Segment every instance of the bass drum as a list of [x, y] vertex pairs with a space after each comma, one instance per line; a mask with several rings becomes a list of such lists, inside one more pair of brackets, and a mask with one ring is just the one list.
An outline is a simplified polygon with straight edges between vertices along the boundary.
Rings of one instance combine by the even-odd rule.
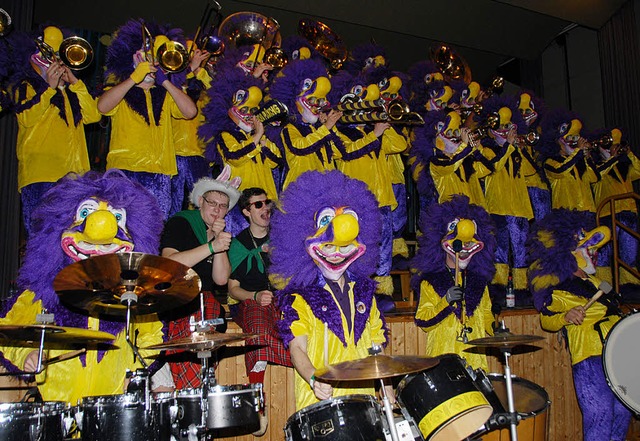
[[442, 441], [461, 440], [472, 434], [488, 420], [493, 410], [485, 396], [474, 383], [464, 359], [454, 354], [446, 354], [438, 357], [440, 363], [432, 368], [419, 373], [406, 376], [399, 384], [397, 390], [397, 398], [407, 419], [412, 418], [426, 440], [431, 441]]
[[26, 402], [24, 403], [0, 403], [0, 440], [5, 441], [62, 441], [66, 434], [65, 419], [68, 415], [68, 410], [66, 404], [62, 402]]
[[[518, 441], [546, 441], [548, 437], [548, 417], [547, 412], [550, 402], [547, 392], [540, 386], [530, 381], [517, 377], [512, 377], [515, 408], [521, 419], [517, 427]], [[484, 441], [511, 441], [508, 419], [508, 405], [505, 376], [501, 374], [490, 374], [486, 377], [482, 371], [476, 371], [476, 382], [494, 408], [494, 413], [482, 429], [470, 438], [475, 439], [480, 439]]]
[[321, 401], [298, 411], [289, 418], [284, 429], [286, 441], [300, 441], [320, 439], [324, 441], [382, 441], [386, 440], [381, 407], [371, 395], [349, 395]]
[[612, 327], [606, 339], [603, 350], [603, 363], [605, 375], [610, 388], [625, 406], [636, 414], [640, 414], [640, 381], [638, 381], [638, 372], [640, 368], [640, 354], [637, 350], [640, 333], [640, 313], [635, 313], [620, 320]]

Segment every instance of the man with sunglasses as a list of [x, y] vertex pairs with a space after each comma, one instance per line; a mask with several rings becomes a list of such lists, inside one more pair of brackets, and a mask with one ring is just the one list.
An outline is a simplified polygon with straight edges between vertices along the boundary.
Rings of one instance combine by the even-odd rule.
[[[260, 336], [246, 341], [246, 346], [258, 348], [245, 353], [246, 368], [250, 383], [263, 383], [267, 364], [277, 364], [292, 367], [290, 356], [282, 341], [277, 337], [276, 324], [279, 318], [279, 313], [274, 304], [274, 294], [268, 278], [269, 262], [268, 258], [269, 232], [272, 204], [264, 189], [253, 187], [243, 190], [238, 203], [239, 208], [248, 221], [250, 226], [233, 238], [228, 252], [232, 272], [228, 282], [228, 302], [231, 315], [236, 323], [247, 333], [257, 334]], [[261, 436], [266, 430], [267, 416], [266, 411], [261, 419], [261, 428], [254, 435]]]
[[[241, 193], [236, 189], [240, 184], [240, 178], [231, 178], [231, 170], [227, 165], [217, 178], [202, 178], [196, 182], [190, 196], [190, 201], [197, 209], [179, 212], [166, 223], [161, 240], [161, 252], [163, 256], [193, 268], [199, 276], [202, 284], [201, 289], [204, 301], [205, 319], [209, 320], [224, 316], [224, 310], [212, 294], [217, 286], [226, 284], [230, 273], [230, 267], [227, 251], [231, 242], [231, 234], [225, 231], [226, 223], [224, 218], [227, 213], [237, 202]], [[169, 324], [168, 339], [190, 337], [192, 329], [192, 321], [201, 321], [200, 299], [196, 299], [185, 306], [171, 312], [171, 317], [167, 317]], [[200, 387], [201, 364], [185, 357], [184, 362], [170, 363], [176, 389]]]

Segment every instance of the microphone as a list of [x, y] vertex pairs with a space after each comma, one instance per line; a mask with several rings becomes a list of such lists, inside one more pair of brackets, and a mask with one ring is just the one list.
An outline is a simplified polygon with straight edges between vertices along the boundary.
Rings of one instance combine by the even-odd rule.
[[608, 282], [604, 281], [602, 281], [598, 287], [598, 291], [594, 294], [584, 306], [585, 311], [589, 308], [604, 294], [608, 294], [612, 291], [612, 287]]

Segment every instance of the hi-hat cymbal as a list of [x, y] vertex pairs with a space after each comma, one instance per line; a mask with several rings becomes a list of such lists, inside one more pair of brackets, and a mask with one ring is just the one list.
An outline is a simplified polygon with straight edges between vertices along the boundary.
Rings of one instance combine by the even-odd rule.
[[544, 339], [544, 337], [535, 335], [517, 335], [506, 332], [496, 333], [496, 336], [475, 339], [468, 342], [469, 345], [485, 347], [489, 347], [508, 348], [516, 346], [523, 345]]
[[174, 339], [166, 342], [145, 347], [141, 349], [171, 350], [178, 349], [188, 350], [196, 352], [213, 350], [228, 344], [259, 336], [256, 334], [230, 333], [204, 332], [194, 332], [188, 337]]
[[185, 304], [194, 299], [199, 294], [201, 283], [198, 275], [193, 269], [171, 259], [143, 253], [118, 253], [96, 256], [70, 264], [59, 272], [53, 282], [54, 289], [63, 303], [87, 312], [91, 315], [107, 315], [124, 316], [127, 311], [126, 301], [123, 302], [123, 295], [136, 294], [138, 300], [131, 302], [131, 313], [135, 315], [149, 314], [169, 310]]
[[37, 324], [33, 325], [0, 325], [0, 339], [19, 342], [34, 343], [39, 343], [43, 332], [45, 333], [44, 339], [45, 343], [85, 344], [96, 343], [104, 343], [113, 341], [116, 337], [109, 333], [98, 331], [79, 328], [64, 327], [46, 324]]
[[400, 355], [392, 356], [377, 354], [361, 359], [339, 363], [316, 370], [314, 374], [316, 378], [323, 380], [348, 381], [353, 380], [365, 380], [385, 378], [413, 373], [434, 367], [439, 363], [439, 359], [425, 357]]

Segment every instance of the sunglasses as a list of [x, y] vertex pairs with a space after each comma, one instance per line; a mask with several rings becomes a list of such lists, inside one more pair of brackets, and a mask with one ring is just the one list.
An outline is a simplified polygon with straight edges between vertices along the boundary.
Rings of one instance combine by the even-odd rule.
[[253, 205], [254, 205], [256, 209], [261, 209], [263, 206], [264, 205], [270, 206], [272, 204], [272, 200], [268, 199], [267, 199], [263, 201], [262, 200], [249, 203], [248, 206], [249, 207]]

